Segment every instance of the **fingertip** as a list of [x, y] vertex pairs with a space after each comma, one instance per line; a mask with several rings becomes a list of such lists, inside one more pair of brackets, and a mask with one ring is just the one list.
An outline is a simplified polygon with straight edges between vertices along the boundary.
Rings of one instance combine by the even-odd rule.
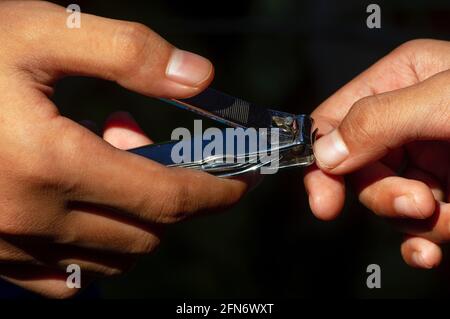
[[[146, 94], [166, 98], [183, 99], [198, 95], [209, 86], [215, 76], [215, 71], [213, 63], [208, 59], [197, 54], [176, 48], [172, 48], [166, 67], [164, 76], [151, 83], [141, 90]], [[147, 78], [151, 78], [150, 74]], [[152, 72], [150, 69], [148, 72]], [[146, 78], [144, 82], [148, 80]], [[140, 82], [138, 85], [142, 85]]]
[[180, 49], [174, 48], [168, 63], [166, 70], [166, 75], [168, 79], [180, 85], [195, 89], [204, 89], [212, 80], [214, 73], [214, 67], [210, 60], [197, 54]]
[[339, 166], [346, 160], [349, 155], [349, 151], [347, 146], [342, 137], [338, 129], [334, 129], [334, 130], [318, 139], [314, 144], [314, 153], [316, 158], [317, 164], [321, 169], [329, 173], [333, 172]]
[[312, 213], [319, 219], [325, 221], [329, 221], [335, 219], [340, 213], [343, 208], [345, 199], [345, 186], [343, 178], [339, 176], [332, 176], [325, 173], [317, 168], [311, 168], [306, 172], [304, 180], [306, 190], [308, 194], [308, 199]]
[[411, 192], [412, 196], [417, 208], [418, 212], [414, 217], [418, 219], [426, 219], [430, 217], [434, 214], [436, 207], [436, 201], [434, 195], [432, 191], [425, 183], [418, 181], [412, 180]]
[[336, 219], [340, 213], [342, 209], [341, 205], [334, 203], [336, 202], [331, 202], [327, 196], [316, 195], [312, 196], [310, 194], [309, 201], [310, 207], [312, 212], [315, 217], [323, 221], [330, 221]]
[[436, 209], [436, 201], [432, 192], [428, 187], [425, 191], [415, 196], [415, 200], [417, 204], [417, 206], [421, 215], [422, 219], [426, 219], [432, 217]]
[[120, 111], [110, 115], [106, 121], [104, 127], [103, 138], [112, 145], [120, 149], [127, 149], [134, 148], [150, 144], [153, 142], [148, 138], [135, 120], [128, 112]]
[[417, 180], [423, 182], [431, 191], [436, 201], [444, 201], [445, 197], [445, 190], [441, 186], [439, 182], [435, 177], [430, 174], [423, 171], [417, 168], [409, 167], [404, 174], [404, 177], [413, 180]]
[[221, 178], [199, 170], [182, 168], [168, 168], [165, 175], [166, 179], [170, 182], [168, 187], [174, 187], [171, 185], [177, 185], [183, 189], [183, 195], [188, 203], [190, 208], [189, 212], [208, 211], [213, 212], [227, 209], [233, 206], [246, 195], [249, 189], [248, 179], [242, 178]]
[[423, 182], [412, 180], [397, 176], [388, 176], [393, 173], [387, 167], [380, 163], [377, 165], [373, 165], [362, 170], [353, 176], [353, 181], [359, 191], [359, 198], [362, 203], [376, 214], [381, 216], [393, 218], [409, 218], [421, 220], [431, 217], [435, 211], [435, 200], [432, 192]]
[[418, 237], [409, 237], [402, 243], [401, 248], [401, 253], [404, 260], [407, 264], [411, 266], [416, 268], [429, 269], [435, 268], [441, 263], [442, 259], [442, 251], [440, 247], [436, 244], [426, 239]]

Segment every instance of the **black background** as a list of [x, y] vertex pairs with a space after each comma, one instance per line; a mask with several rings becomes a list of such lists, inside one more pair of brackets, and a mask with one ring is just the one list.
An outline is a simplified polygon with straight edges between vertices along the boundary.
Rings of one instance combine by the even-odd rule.
[[[402, 261], [399, 248], [402, 236], [389, 225], [366, 210], [349, 194], [344, 214], [335, 222], [321, 222], [311, 216], [300, 170], [290, 170], [266, 177], [262, 184], [234, 208], [223, 214], [199, 218], [170, 228], [156, 253], [141, 260], [135, 268], [124, 277], [99, 281], [100, 296], [117, 298], [134, 297], [222, 298], [284, 297], [420, 297], [447, 296], [450, 288], [448, 255], [440, 269], [429, 271], [411, 269]], [[382, 10], [382, 29], [367, 29], [367, 1], [305, 1], [283, 0], [225, 1], [93, 1], [79, 1], [82, 11], [112, 18], [138, 21], [146, 24], [178, 47], [204, 55], [213, 61], [216, 69], [215, 88], [257, 103], [293, 113], [308, 113], [341, 86], [400, 44], [414, 38], [429, 38], [450, 39], [450, 1], [377, 1]], [[117, 109], [130, 111], [154, 141], [168, 140], [172, 129], [179, 126], [192, 127], [194, 116], [147, 97], [136, 95], [106, 81], [71, 77], [59, 82], [54, 99], [63, 114], [77, 120], [92, 119], [101, 125], [109, 113]], [[380, 264], [382, 271], [382, 289], [369, 290], [366, 286], [366, 266], [372, 263]], [[68, 1], [58, 1], [65, 6]]]

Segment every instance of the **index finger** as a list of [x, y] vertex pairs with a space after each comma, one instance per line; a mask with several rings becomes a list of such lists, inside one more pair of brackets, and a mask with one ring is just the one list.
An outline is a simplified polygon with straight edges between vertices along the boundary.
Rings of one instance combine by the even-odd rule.
[[[380, 60], [340, 89], [329, 98], [322, 103], [313, 113], [313, 117], [317, 118], [318, 125], [320, 130], [322, 122], [326, 122], [335, 124], [340, 122], [344, 118], [348, 111], [355, 102], [365, 97], [395, 90], [415, 84], [437, 73], [441, 72], [450, 68], [450, 63], [448, 56], [450, 53], [450, 43], [446, 41], [432, 40], [414, 40], [405, 43]], [[329, 129], [325, 129], [323, 134], [328, 133]]]
[[[50, 85], [61, 76], [70, 75], [79, 75], [92, 76], [114, 81], [129, 89], [146, 95], [164, 97], [180, 98], [187, 97], [200, 93], [213, 79], [213, 67], [210, 61], [198, 55], [176, 48], [156, 33], [144, 25], [132, 22], [115, 20], [82, 13], [80, 17], [81, 24], [80, 28], [71, 29], [66, 26], [68, 15], [65, 8], [42, 1], [23, 3], [12, 1], [1, 3], [0, 10], [2, 17], [2, 32], [5, 39], [0, 34], [0, 41], [7, 41], [9, 50], [1, 53], [13, 52], [13, 54], [2, 56], [2, 63], [14, 64], [14, 69], [24, 70], [32, 74], [34, 79], [45, 84]], [[32, 54], [14, 54], [14, 52], [32, 52]]]
[[[13, 27], [4, 32], [16, 35], [10, 45], [19, 52], [32, 51], [32, 57], [19, 55], [5, 57], [5, 63], [14, 64], [15, 68], [33, 75], [26, 89], [16, 90], [15, 103], [19, 106], [18, 111], [31, 113], [38, 99], [41, 108], [54, 109], [52, 103], [45, 98], [36, 82], [48, 85], [62, 75], [77, 74], [94, 76], [115, 81], [127, 88], [148, 95], [176, 97], [186, 97], [200, 92], [212, 80], [213, 68], [209, 61], [196, 55], [175, 48], [147, 27], [133, 23], [102, 18], [83, 14], [81, 29], [69, 29], [65, 27], [67, 15], [62, 7], [43, 2], [36, 2], [23, 4], [13, 2], [2, 4], [0, 9]], [[120, 213], [148, 222], [175, 222], [195, 212], [224, 208], [236, 202], [247, 189], [247, 185], [240, 181], [221, 179], [196, 171], [170, 169], [144, 158], [115, 148], [84, 128], [70, 120], [53, 113], [45, 113], [52, 115], [39, 122], [45, 129], [46, 140], [40, 141], [49, 145], [40, 160], [45, 168], [39, 167], [40, 174], [48, 174], [53, 183], [64, 186], [68, 200], [79, 201], [108, 207]], [[37, 133], [38, 128], [34, 127], [32, 132]], [[14, 6], [14, 10], [9, 10], [8, 6]]]
[[247, 190], [248, 186], [245, 182], [239, 180], [223, 179], [195, 170], [169, 168], [140, 156], [117, 149], [67, 118], [59, 117], [53, 121], [54, 132], [48, 134], [59, 134], [59, 146], [57, 150], [58, 154], [51, 155], [55, 158], [53, 165], [54, 169], [70, 181], [71, 185], [68, 199], [72, 201], [79, 201], [109, 208], [126, 215], [131, 218], [154, 223], [172, 223], [185, 218], [195, 213], [218, 210], [226, 208], [237, 202]]

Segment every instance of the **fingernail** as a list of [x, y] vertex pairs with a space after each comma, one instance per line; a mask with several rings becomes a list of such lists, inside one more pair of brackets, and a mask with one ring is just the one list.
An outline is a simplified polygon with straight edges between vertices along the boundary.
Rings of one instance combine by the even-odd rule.
[[394, 199], [393, 206], [396, 213], [403, 216], [417, 218], [424, 218], [424, 216], [417, 205], [416, 201], [412, 195], [402, 195]]
[[320, 138], [315, 142], [314, 147], [314, 153], [319, 165], [320, 166], [325, 168], [332, 169], [336, 167], [344, 161], [348, 157], [349, 153], [348, 149], [341, 136], [337, 128], [330, 133]]
[[210, 77], [213, 67], [210, 61], [196, 54], [182, 50], [174, 49], [166, 70], [166, 76], [171, 80], [180, 84], [195, 87], [199, 85]]
[[426, 262], [425, 258], [422, 253], [423, 252], [417, 251], [415, 252], [413, 252], [411, 257], [415, 264], [419, 267], [429, 269], [433, 268], [433, 266]]

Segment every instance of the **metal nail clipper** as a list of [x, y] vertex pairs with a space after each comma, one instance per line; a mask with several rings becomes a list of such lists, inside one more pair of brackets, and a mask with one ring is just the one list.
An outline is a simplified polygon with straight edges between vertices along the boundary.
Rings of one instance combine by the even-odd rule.
[[[258, 143], [258, 147], [254, 148], [250, 146], [223, 148], [227, 151], [214, 153], [206, 156], [197, 156], [190, 160], [179, 162], [173, 159], [173, 150], [178, 141], [172, 141], [140, 147], [128, 151], [145, 157], [170, 167], [181, 167], [201, 170], [220, 177], [235, 176], [257, 171], [274, 164], [275, 159], [277, 170], [292, 167], [299, 167], [311, 165], [314, 161], [312, 146], [315, 138], [315, 132], [312, 127], [313, 121], [309, 115], [297, 115], [265, 108], [228, 95], [210, 88], [194, 97], [180, 100], [163, 100], [180, 108], [188, 110], [233, 128], [246, 128], [265, 129], [258, 136], [258, 140], [265, 139], [268, 143]], [[195, 143], [200, 143], [203, 150], [210, 141], [201, 137], [191, 143], [193, 153]], [[223, 134], [223, 145], [231, 144], [226, 134]], [[267, 155], [277, 153], [276, 159]], [[277, 143], [273, 143], [275, 130]]]

